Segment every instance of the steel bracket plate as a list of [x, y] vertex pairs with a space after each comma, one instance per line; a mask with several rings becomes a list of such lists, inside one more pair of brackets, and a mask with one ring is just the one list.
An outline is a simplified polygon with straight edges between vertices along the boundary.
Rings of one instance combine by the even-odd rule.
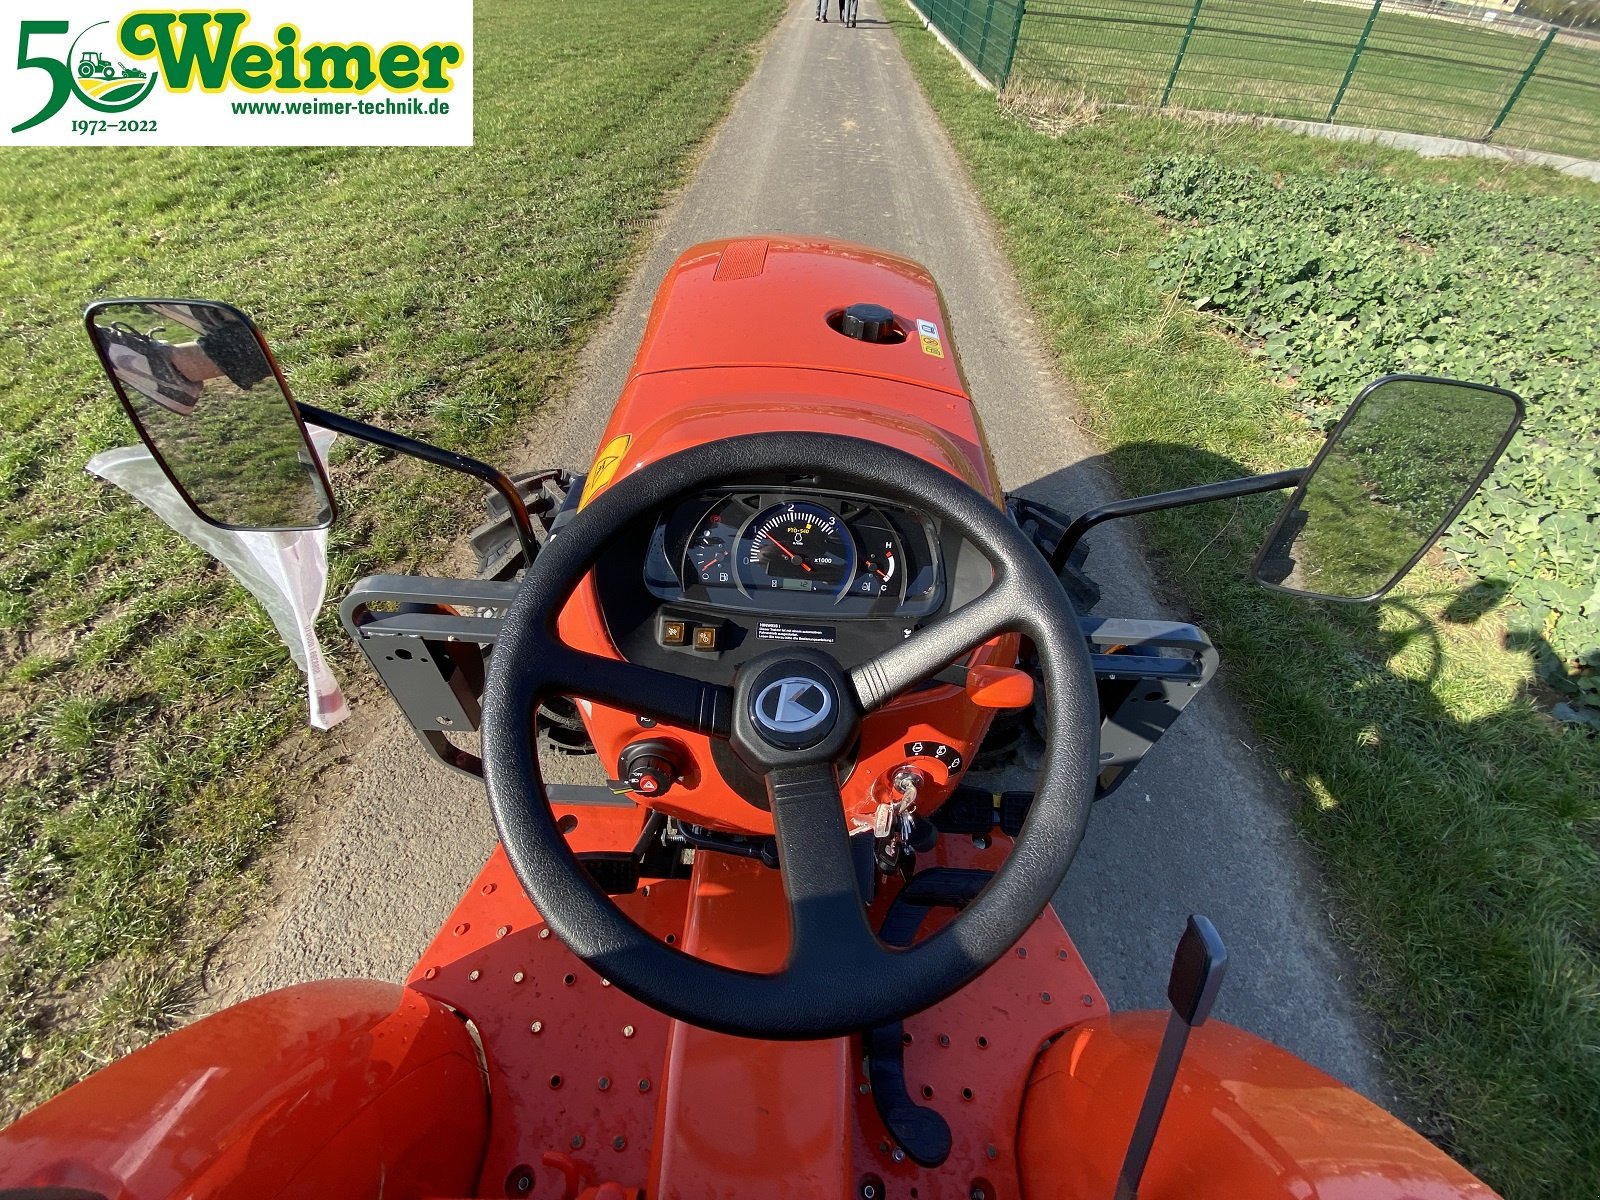
[[1097, 799], [1113, 792], [1215, 674], [1220, 657], [1206, 633], [1194, 626], [1178, 622], [1085, 617], [1079, 623], [1089, 641], [1102, 718], [1100, 737], [1100, 773], [1097, 779]]
[[340, 620], [431, 753], [447, 766], [481, 777], [481, 759], [454, 743], [447, 735], [477, 733], [481, 723], [481, 695], [488, 662], [501, 627], [501, 618], [517, 592], [516, 582], [393, 575], [376, 575], [360, 580], [340, 604]]

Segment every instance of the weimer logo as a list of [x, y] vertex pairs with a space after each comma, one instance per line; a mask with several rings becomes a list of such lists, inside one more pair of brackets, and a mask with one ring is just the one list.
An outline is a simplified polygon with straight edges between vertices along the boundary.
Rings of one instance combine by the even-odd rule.
[[454, 43], [435, 43], [422, 48], [398, 41], [378, 52], [368, 45], [314, 44], [301, 53], [299, 29], [287, 23], [276, 29], [275, 45], [239, 41], [239, 32], [249, 19], [247, 12], [138, 12], [125, 18], [117, 38], [130, 54], [140, 57], [158, 56], [164, 81], [171, 91], [189, 91], [197, 78], [204, 91], [216, 92], [231, 84], [249, 91], [333, 91], [367, 93], [380, 81], [389, 91], [448, 91], [453, 85], [447, 72], [464, 61], [461, 47]]
[[53, 117], [73, 94], [92, 110], [105, 113], [124, 113], [145, 99], [158, 81], [155, 74], [117, 59], [128, 57], [118, 47], [112, 35], [111, 22], [101, 22], [79, 33], [69, 44], [64, 61], [46, 56], [29, 54], [30, 41], [35, 35], [64, 34], [70, 30], [67, 21], [22, 21], [20, 34], [19, 67], [33, 67], [49, 71], [54, 86], [43, 108], [11, 130], [18, 133]]
[[[17, 26], [16, 77], [0, 91], [13, 136], [42, 126], [65, 111], [75, 139], [105, 135], [127, 144], [470, 144], [470, 3], [447, 3], [412, 13], [354, 0], [322, 0], [313, 9], [273, 2], [274, 13], [294, 17], [252, 24], [252, 13], [241, 9], [142, 9], [84, 23], [67, 20], [21, 20]], [[359, 36], [317, 37], [301, 31], [314, 22]], [[153, 93], [171, 98], [141, 110], [139, 120], [117, 119], [151, 98]], [[446, 99], [456, 88], [460, 76], [468, 95]], [[236, 96], [221, 107], [201, 97]], [[369, 36], [374, 29], [402, 35], [386, 39]], [[69, 0], [60, 9], [82, 10], [89, 6]], [[416, 38], [417, 28], [446, 36]], [[39, 145], [42, 132], [20, 141]], [[290, 134], [284, 124], [290, 118], [298, 122]], [[10, 65], [0, 58], [0, 74]]]

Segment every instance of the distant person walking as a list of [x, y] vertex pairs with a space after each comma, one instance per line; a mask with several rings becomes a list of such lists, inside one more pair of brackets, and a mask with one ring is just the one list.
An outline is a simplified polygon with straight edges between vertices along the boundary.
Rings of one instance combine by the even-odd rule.
[[[856, 24], [859, 0], [838, 0], [838, 15], [840, 23], [853, 28]], [[815, 20], [827, 23], [829, 0], [817, 0]]]

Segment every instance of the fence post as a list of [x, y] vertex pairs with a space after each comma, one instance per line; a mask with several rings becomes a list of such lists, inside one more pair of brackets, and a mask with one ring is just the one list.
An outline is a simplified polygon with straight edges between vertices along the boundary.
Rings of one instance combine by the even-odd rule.
[[1014, 63], [1020, 32], [1020, 27], [1025, 13], [1025, 0], [1017, 0], [1010, 38], [1003, 69], [998, 80], [995, 81], [996, 89], [1001, 91], [1008, 82]]
[[1374, 2], [1336, 95], [1331, 105], [1325, 121], [1332, 122], [1345, 95], [1384, 0], [1374, 0]]
[[1165, 107], [1185, 54], [1203, 4], [1204, 0], [1195, 0], [1179, 49], [1161, 97], [1158, 107]]
[[974, 61], [980, 72], [984, 71], [984, 57], [995, 0], [987, 0], [976, 57]]
[[1519, 98], [1524, 88], [1561, 28], [1552, 24], [1535, 52], [1490, 128], [1484, 136], [1486, 142], [1497, 132]]

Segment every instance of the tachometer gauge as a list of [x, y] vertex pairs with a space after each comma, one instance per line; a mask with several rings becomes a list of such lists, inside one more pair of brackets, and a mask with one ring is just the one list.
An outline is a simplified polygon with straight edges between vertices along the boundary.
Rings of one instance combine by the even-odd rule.
[[838, 514], [813, 502], [794, 502], [770, 507], [755, 516], [738, 535], [739, 579], [751, 595], [778, 590], [813, 592], [838, 595], [849, 586], [855, 574], [855, 551], [852, 539]]

